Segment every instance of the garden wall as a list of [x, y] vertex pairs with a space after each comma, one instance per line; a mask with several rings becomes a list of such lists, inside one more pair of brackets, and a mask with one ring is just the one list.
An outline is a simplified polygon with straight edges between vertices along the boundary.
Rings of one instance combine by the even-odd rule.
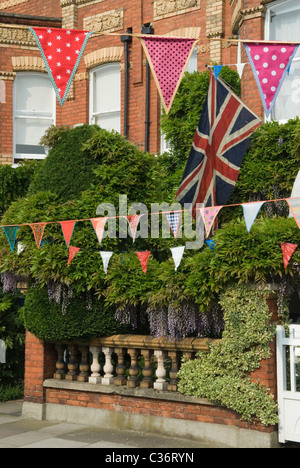
[[[89, 349], [93, 356], [93, 362], [88, 371], [87, 364], [87, 344], [66, 344], [71, 356], [66, 370], [62, 361], [62, 343], [58, 346], [40, 341], [27, 331], [26, 340], [26, 360], [25, 393], [23, 412], [24, 418], [54, 421], [82, 422], [89, 425], [153, 433], [159, 433], [163, 435], [205, 441], [224, 447], [244, 448], [249, 447], [271, 448], [278, 445], [277, 427], [273, 426], [266, 427], [259, 423], [248, 423], [235, 412], [213, 404], [207, 400], [183, 395], [177, 392], [176, 379], [176, 362], [171, 358], [180, 353], [191, 359], [196, 351], [208, 349], [207, 339], [185, 339], [178, 343], [150, 337], [123, 335], [94, 340], [90, 344]], [[275, 345], [271, 344], [271, 358], [262, 361], [260, 369], [251, 375], [252, 380], [264, 383], [276, 396], [276, 366]], [[114, 351], [118, 357], [122, 356], [121, 349], [132, 357], [128, 380], [124, 381], [124, 372], [121, 365], [116, 368], [117, 377], [113, 377], [110, 356]], [[157, 381], [152, 383], [147, 370], [147, 353], [150, 349], [158, 359]], [[164, 374], [159, 368], [162, 358], [167, 356], [171, 357], [170, 379], [168, 384]], [[137, 381], [137, 354], [146, 355], [142, 381]], [[101, 378], [100, 369], [94, 357], [102, 352], [106, 359]], [[275, 319], [277, 309], [274, 299], [269, 299], [269, 308]], [[80, 355], [77, 365], [75, 358]]]

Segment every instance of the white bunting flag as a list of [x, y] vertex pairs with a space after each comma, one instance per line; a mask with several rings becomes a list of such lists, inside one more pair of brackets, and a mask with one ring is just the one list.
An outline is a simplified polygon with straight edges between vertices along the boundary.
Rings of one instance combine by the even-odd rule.
[[261, 208], [264, 203], [264, 201], [262, 202], [256, 202], [252, 203], [242, 204], [247, 230], [249, 233], [255, 220]]
[[175, 265], [175, 270], [176, 272], [181, 262], [185, 248], [185, 246], [180, 246], [182, 247], [178, 247], [172, 248], [170, 249], [172, 253], [172, 255]]
[[108, 266], [110, 260], [112, 255], [113, 255], [113, 252], [100, 251], [100, 254], [102, 258], [103, 266], [105, 274], [107, 274]]

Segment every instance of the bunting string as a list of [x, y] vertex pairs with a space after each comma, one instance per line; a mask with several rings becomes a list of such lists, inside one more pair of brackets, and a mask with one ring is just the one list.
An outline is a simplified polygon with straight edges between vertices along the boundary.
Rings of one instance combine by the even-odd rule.
[[[82, 248], [69, 245], [74, 231], [75, 224], [80, 221], [90, 221], [92, 224], [98, 239], [100, 245], [101, 245], [105, 225], [109, 217], [94, 218], [65, 221], [54, 221], [34, 223], [28, 223], [17, 225], [4, 225], [0, 226], [3, 229], [13, 253], [16, 241], [17, 231], [19, 227], [26, 226], [30, 226], [34, 235], [36, 244], [39, 250], [46, 243], [43, 238], [45, 227], [49, 224], [60, 224], [63, 232], [64, 239], [69, 251], [68, 266], [70, 265], [75, 256]], [[234, 204], [202, 208], [199, 208], [202, 219], [204, 223], [207, 239], [209, 236], [213, 225], [221, 209], [224, 208], [242, 206], [247, 230], [249, 234], [256, 217], [264, 203], [286, 201], [299, 229], [300, 227], [300, 197], [292, 197], [278, 199]], [[165, 214], [175, 238], [178, 230], [178, 226], [183, 212], [188, 212], [191, 214], [190, 210], [183, 209], [171, 211], [152, 213], [152, 215]], [[289, 243], [282, 243], [281, 246], [283, 257], [284, 267], [287, 268], [289, 261], [298, 245]], [[180, 264], [185, 250], [185, 246], [169, 248], [172, 254], [176, 272]], [[136, 252], [141, 264], [142, 270], [146, 275], [149, 257], [152, 251], [145, 251], [143, 252]], [[127, 216], [133, 238], [135, 239], [136, 228], [140, 219], [144, 214]], [[105, 274], [107, 274], [108, 266], [110, 259], [115, 252], [100, 251]], [[215, 241], [211, 239], [206, 241], [207, 244], [212, 251], [215, 247]], [[110, 217], [110, 219], [124, 218], [124, 215]]]
[[[283, 201], [287, 202], [291, 208], [295, 209], [296, 206], [295, 201], [299, 200], [299, 208], [300, 206], [300, 197], [290, 197], [288, 198], [282, 198], [260, 201], [256, 201], [223, 205], [222, 205], [217, 208], [226, 208], [251, 205], [258, 204], [273, 203]], [[55, 224], [59, 224], [69, 222], [91, 222], [91, 219], [101, 219], [101, 217], [97, 218], [88, 218], [78, 219], [70, 221], [67, 220], [63, 221], [50, 221], [44, 222], [48, 225]], [[0, 225], [0, 228], [17, 227], [21, 227], [39, 225], [44, 223], [43, 220], [39, 222], [30, 223], [14, 224], [11, 225], [7, 224]], [[151, 216], [163, 214], [178, 213], [191, 213], [191, 210], [187, 209], [180, 209], [182, 210], [162, 211], [150, 213]], [[117, 215], [115, 216], [107, 216], [105, 220], [113, 219], [117, 219], [124, 218], [124, 215]], [[203, 208], [201, 207], [197, 209], [200, 211]], [[140, 217], [145, 216], [144, 214], [141, 214]]]

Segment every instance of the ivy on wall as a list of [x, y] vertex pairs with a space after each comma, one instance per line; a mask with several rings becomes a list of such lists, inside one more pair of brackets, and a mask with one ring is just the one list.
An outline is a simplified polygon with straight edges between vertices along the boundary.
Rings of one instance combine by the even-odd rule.
[[267, 388], [258, 382], [251, 382], [250, 373], [259, 368], [261, 360], [270, 357], [269, 345], [275, 335], [276, 324], [270, 324], [270, 315], [266, 300], [267, 293], [250, 286], [233, 286], [221, 295], [220, 304], [224, 312], [225, 329], [222, 341], [211, 346], [210, 353], [199, 353], [198, 359], [184, 362], [179, 372], [179, 391], [187, 395], [204, 398], [233, 410], [242, 415], [244, 419], [249, 421], [256, 419], [265, 425], [274, 425], [278, 422], [277, 405], [273, 395], [269, 393]]

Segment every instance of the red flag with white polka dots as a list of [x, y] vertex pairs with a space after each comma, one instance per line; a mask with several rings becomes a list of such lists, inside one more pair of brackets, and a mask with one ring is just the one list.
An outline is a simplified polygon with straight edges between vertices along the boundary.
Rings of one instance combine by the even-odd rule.
[[244, 45], [257, 83], [264, 108], [267, 117], [269, 116], [279, 93], [287, 73], [288, 73], [292, 62], [297, 52], [299, 45], [295, 44], [273, 43], [249, 43], [245, 42]]
[[48, 28], [40, 28], [29, 28], [32, 32], [39, 48], [58, 99], [61, 105], [63, 105], [76, 72], [87, 42], [92, 32], [66, 29]]

